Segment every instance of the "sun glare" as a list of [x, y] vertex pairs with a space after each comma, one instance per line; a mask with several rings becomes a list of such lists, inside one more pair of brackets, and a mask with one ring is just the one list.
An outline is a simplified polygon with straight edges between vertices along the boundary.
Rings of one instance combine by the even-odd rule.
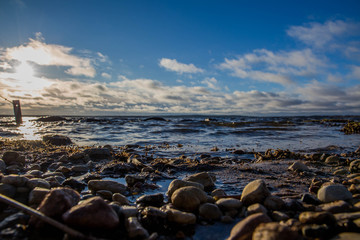
[[23, 80], [31, 78], [34, 76], [34, 70], [32, 66], [26, 61], [23, 61], [16, 69], [16, 78], [20, 80]]

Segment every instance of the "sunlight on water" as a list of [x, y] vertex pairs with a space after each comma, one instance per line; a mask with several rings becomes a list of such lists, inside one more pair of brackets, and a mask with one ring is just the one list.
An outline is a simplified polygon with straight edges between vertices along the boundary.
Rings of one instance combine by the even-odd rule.
[[30, 120], [36, 119], [34, 118], [26, 118], [22, 121], [24, 122], [18, 127], [18, 133], [22, 135], [24, 140], [40, 140], [41, 138], [41, 136], [36, 134], [37, 130], [38, 132], [38, 127], [35, 126], [35, 122]]

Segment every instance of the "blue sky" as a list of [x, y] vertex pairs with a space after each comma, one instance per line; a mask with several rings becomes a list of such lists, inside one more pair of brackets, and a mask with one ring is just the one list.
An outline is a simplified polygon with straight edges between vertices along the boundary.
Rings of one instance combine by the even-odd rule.
[[[0, 95], [9, 99], [20, 99], [24, 114], [101, 115], [164, 114], [221, 114], [268, 115], [343, 114], [360, 114], [360, 1], [354, 1], [155, 1], [90, 1], [0, 0]], [[0, 111], [5, 114], [11, 114], [11, 105], [0, 99]]]

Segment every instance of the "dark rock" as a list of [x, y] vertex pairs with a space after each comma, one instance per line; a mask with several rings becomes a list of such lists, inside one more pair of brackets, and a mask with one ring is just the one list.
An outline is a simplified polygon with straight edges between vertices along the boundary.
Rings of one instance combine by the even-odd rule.
[[0, 194], [2, 194], [8, 197], [13, 198], [15, 196], [16, 192], [16, 187], [15, 187], [12, 185], [8, 184], [0, 183]]
[[125, 180], [128, 186], [131, 187], [135, 185], [137, 183], [144, 183], [145, 181], [145, 177], [134, 175], [126, 175], [125, 178]]
[[272, 210], [281, 210], [285, 208], [285, 203], [280, 197], [276, 196], [271, 196], [270, 194], [264, 201], [264, 205], [267, 209]]
[[136, 217], [131, 217], [126, 220], [126, 227], [128, 234], [129, 237], [132, 238], [141, 239], [145, 239], [149, 237], [149, 233], [148, 232], [140, 223]]
[[93, 160], [111, 159], [111, 151], [107, 148], [92, 148], [84, 150], [85, 155], [86, 154]]
[[21, 224], [26, 225], [30, 217], [30, 216], [25, 214], [21, 212], [20, 212], [13, 214], [7, 217], [3, 220], [0, 223], [0, 230], [2, 230], [6, 228], [14, 226], [17, 224]]
[[352, 173], [360, 173], [360, 159], [356, 160], [355, 160], [350, 163], [349, 170]]
[[351, 211], [352, 207], [350, 204], [342, 200], [340, 200], [338, 201], [332, 202], [320, 205], [319, 208], [320, 208], [324, 211], [326, 211], [334, 214], [336, 213], [340, 213], [347, 212]]
[[219, 208], [216, 204], [208, 203], [203, 203], [205, 204], [201, 204], [199, 208], [199, 215], [205, 219], [210, 220], [216, 220], [221, 218], [222, 214], [222, 213]]
[[331, 232], [330, 230], [329, 232], [329, 228], [327, 225], [323, 224], [324, 225], [306, 225], [303, 227], [302, 228], [302, 232], [305, 237], [312, 238], [325, 238], [329, 236]]
[[237, 210], [241, 208], [243, 204], [242, 203], [240, 200], [232, 198], [223, 198], [216, 201], [216, 205], [218, 205], [221, 210], [225, 212], [228, 211], [235, 210], [233, 209]]
[[161, 117], [151, 117], [144, 119], [144, 121], [167, 121], [167, 120]]
[[311, 194], [307, 193], [306, 193], [302, 195], [301, 201], [308, 204], [317, 205], [321, 204], [321, 202], [318, 198], [317, 200], [317, 197]]
[[43, 136], [43, 141], [50, 144], [57, 146], [67, 145], [72, 144], [72, 142], [69, 137], [60, 135], [47, 135]]
[[140, 197], [136, 200], [136, 203], [141, 205], [144, 206], [152, 206], [159, 207], [163, 205], [164, 197], [165, 196], [161, 193], [156, 193], [158, 194], [144, 195]]
[[18, 187], [22, 187], [26, 186], [27, 183], [29, 179], [23, 176], [12, 174], [11, 175], [7, 175], [2, 178], [1, 181], [2, 183], [7, 184], [14, 185], [12, 186]]
[[78, 180], [71, 177], [67, 179], [62, 183], [62, 186], [67, 187], [67, 186], [74, 189], [79, 192], [80, 192], [85, 189], [86, 185], [86, 184]]
[[[60, 220], [62, 215], [68, 210], [72, 207], [77, 204], [80, 199], [80, 194], [77, 192], [69, 188], [55, 188], [50, 191], [45, 197], [38, 208], [38, 210], [47, 216], [53, 218]], [[41, 227], [45, 224], [40, 220], [38, 218], [32, 217], [30, 220], [29, 224], [37, 227]]]
[[112, 192], [113, 193], [124, 193], [126, 190], [126, 186], [122, 184], [112, 180], [91, 180], [88, 182], [88, 186], [89, 190], [96, 192], [96, 191], [101, 190], [107, 190]]
[[65, 223], [71, 226], [80, 228], [91, 229], [112, 229], [118, 226], [119, 222], [118, 216], [111, 206], [110, 206], [100, 197], [94, 197], [83, 201], [77, 205], [73, 207], [65, 213], [62, 216]]
[[58, 116], [51, 116], [47, 117], [43, 117], [35, 120], [35, 121], [42, 122], [51, 122], [62, 121], [66, 120], [65, 118]]
[[7, 151], [5, 152], [4, 153], [2, 159], [5, 163], [7, 166], [14, 165], [18, 165], [22, 166], [25, 165], [25, 157], [20, 155], [18, 152], [11, 151]]
[[302, 212], [299, 216], [299, 220], [301, 223], [308, 224], [321, 224], [334, 225], [336, 222], [336, 220], [332, 213], [326, 212]]
[[168, 221], [173, 222], [184, 225], [195, 224], [196, 222], [196, 218], [195, 214], [191, 213], [183, 212], [178, 210], [172, 209], [166, 209], [166, 210]]
[[291, 240], [289, 239], [295, 240], [299, 238], [299, 235], [297, 231], [294, 231], [290, 228], [279, 223], [272, 222], [270, 223], [262, 223], [257, 226], [253, 234], [252, 239], [253, 240], [269, 240], [286, 239]]
[[128, 199], [126, 198], [127, 197], [119, 193], [114, 193], [112, 197], [112, 200], [120, 204], [121, 205], [130, 205], [130, 203]]

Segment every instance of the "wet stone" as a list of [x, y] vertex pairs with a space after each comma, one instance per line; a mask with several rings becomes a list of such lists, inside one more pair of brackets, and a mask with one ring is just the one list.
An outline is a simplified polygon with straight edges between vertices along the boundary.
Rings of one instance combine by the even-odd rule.
[[148, 232], [140, 223], [136, 217], [131, 217], [126, 220], [126, 229], [130, 238], [145, 239], [149, 237], [149, 233]]
[[50, 183], [43, 179], [39, 178], [33, 178], [28, 180], [26, 185], [31, 189], [35, 189], [33, 188], [37, 187], [43, 188], [50, 189]]
[[125, 178], [126, 184], [127, 182], [128, 187], [132, 187], [133, 186], [137, 183], [145, 183], [145, 177], [138, 176], [134, 175], [126, 175]]
[[122, 184], [115, 181], [109, 180], [91, 180], [88, 182], [88, 186], [89, 190], [96, 192], [96, 191], [101, 190], [107, 190], [112, 192], [113, 193], [124, 193], [126, 190], [126, 186]]
[[253, 204], [249, 206], [248, 206], [247, 210], [247, 214], [249, 215], [257, 213], [262, 213], [266, 214], [268, 211], [264, 206], [258, 203], [254, 203], [256, 204]]
[[285, 208], [285, 203], [280, 197], [276, 196], [269, 196], [265, 199], [264, 203], [264, 207], [265, 207], [270, 210], [280, 210]]

